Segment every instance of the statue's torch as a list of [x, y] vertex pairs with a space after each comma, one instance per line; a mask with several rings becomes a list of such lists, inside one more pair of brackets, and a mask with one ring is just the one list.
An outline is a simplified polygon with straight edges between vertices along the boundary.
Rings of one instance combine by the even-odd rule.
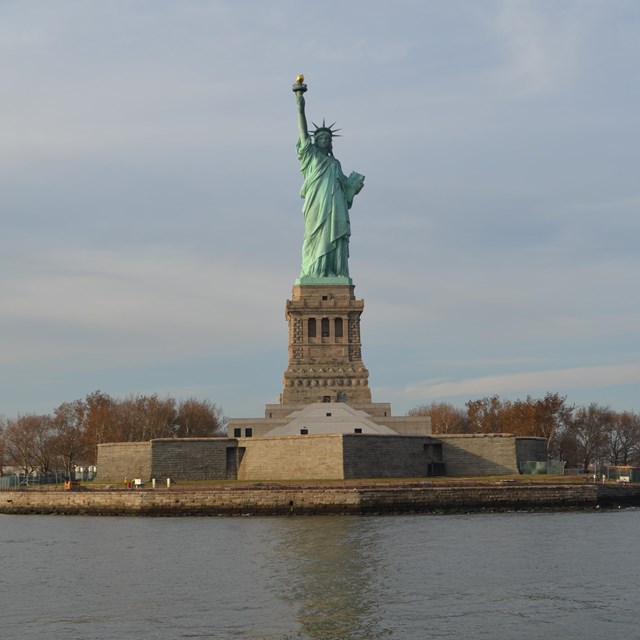
[[304, 77], [301, 73], [296, 77], [296, 81], [293, 85], [292, 89], [294, 93], [298, 94], [302, 94], [307, 91], [307, 86], [304, 82]]

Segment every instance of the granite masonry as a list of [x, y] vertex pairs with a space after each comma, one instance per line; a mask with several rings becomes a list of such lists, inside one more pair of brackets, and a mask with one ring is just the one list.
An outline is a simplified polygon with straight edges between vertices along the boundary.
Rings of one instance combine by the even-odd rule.
[[461, 435], [417, 436], [336, 433], [332, 434], [267, 436], [251, 438], [233, 438], [159, 439], [144, 443], [111, 443], [98, 445], [98, 481], [120, 483], [126, 479], [140, 478], [147, 482], [153, 479], [163, 483], [168, 477], [177, 480], [192, 480], [299, 481], [386, 478], [408, 478], [438, 476], [478, 476], [518, 474], [523, 463], [533, 459], [546, 460], [546, 441], [541, 438], [518, 438], [507, 435]]
[[222, 486], [217, 489], [201, 490], [175, 488], [150, 490], [54, 491], [13, 491], [0, 493], [0, 513], [17, 514], [119, 515], [160, 516], [342, 514], [407, 513], [463, 513], [473, 511], [538, 510], [613, 508], [640, 505], [640, 485], [602, 484], [551, 484], [547, 485], [497, 484], [478, 486], [434, 486], [427, 483], [390, 483], [386, 486], [358, 486], [338, 487], [316, 486]]

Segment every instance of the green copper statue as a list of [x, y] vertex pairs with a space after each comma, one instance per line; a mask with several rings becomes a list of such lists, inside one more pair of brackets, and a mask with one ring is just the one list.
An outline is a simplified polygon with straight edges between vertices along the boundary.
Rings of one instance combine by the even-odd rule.
[[311, 140], [306, 118], [304, 92], [308, 89], [303, 83], [304, 77], [300, 75], [293, 86], [298, 112], [299, 138], [296, 147], [304, 182], [300, 194], [304, 198], [303, 213], [305, 225], [305, 233], [302, 251], [302, 267], [298, 283], [321, 283], [323, 278], [347, 278], [350, 284], [348, 265], [350, 226], [349, 211], [354, 197], [363, 188], [364, 176], [354, 172], [348, 177], [343, 174], [340, 163], [333, 155], [332, 140], [338, 130], [332, 130], [333, 125], [317, 127], [314, 122], [313, 141]]

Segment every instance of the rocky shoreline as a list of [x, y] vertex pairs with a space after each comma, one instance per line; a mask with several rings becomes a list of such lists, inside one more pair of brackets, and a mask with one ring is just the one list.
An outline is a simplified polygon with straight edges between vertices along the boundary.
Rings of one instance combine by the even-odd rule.
[[35, 489], [0, 492], [0, 513], [11, 514], [102, 515], [137, 516], [230, 516], [267, 515], [374, 514], [447, 513], [568, 510], [640, 506], [640, 484], [529, 484], [500, 482], [470, 486], [423, 483], [339, 486], [311, 485], [269, 485], [229, 486], [135, 490], [113, 489], [72, 491]]

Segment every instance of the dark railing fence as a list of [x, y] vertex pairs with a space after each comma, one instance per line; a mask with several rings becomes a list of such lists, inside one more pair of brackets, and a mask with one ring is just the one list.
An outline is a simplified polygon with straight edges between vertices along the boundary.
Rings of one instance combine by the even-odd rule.
[[0, 476], [0, 491], [9, 491], [18, 490], [22, 488], [62, 484], [70, 480], [82, 482], [89, 482], [94, 480], [96, 475], [96, 467], [78, 467], [69, 474], [65, 472], [58, 471], [50, 472], [44, 474], [36, 473], [27, 474], [21, 473], [13, 473]]

